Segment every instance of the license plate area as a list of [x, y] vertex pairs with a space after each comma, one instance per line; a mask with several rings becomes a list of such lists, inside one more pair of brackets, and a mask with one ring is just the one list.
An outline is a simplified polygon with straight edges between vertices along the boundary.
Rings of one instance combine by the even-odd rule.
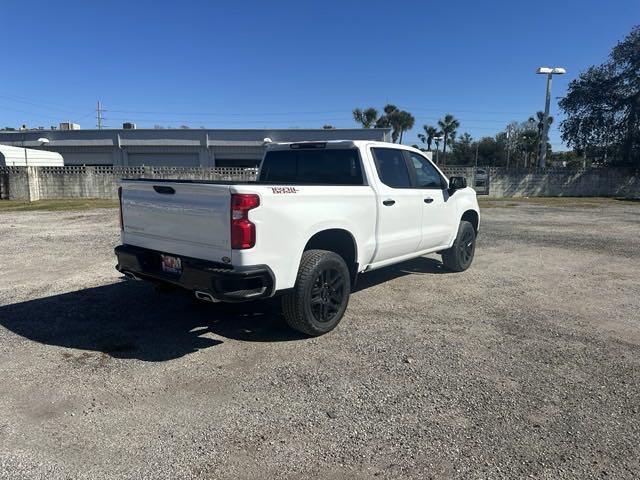
[[161, 267], [163, 272], [176, 275], [180, 275], [182, 272], [182, 268], [181, 259], [178, 257], [167, 255], [161, 254]]

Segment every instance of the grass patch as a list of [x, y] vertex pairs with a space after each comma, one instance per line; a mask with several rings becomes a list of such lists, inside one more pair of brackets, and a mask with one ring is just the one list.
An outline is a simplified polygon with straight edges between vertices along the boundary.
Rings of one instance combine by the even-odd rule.
[[118, 208], [118, 200], [94, 199], [59, 199], [57, 200], [43, 200], [32, 202], [5, 200], [0, 200], [0, 212], [38, 211], [77, 211], [90, 210], [100, 208]]
[[638, 204], [639, 200], [630, 198], [596, 197], [517, 197], [495, 198], [478, 197], [479, 205], [484, 208], [510, 208], [525, 205], [534, 205], [556, 207], [595, 208], [608, 205]]

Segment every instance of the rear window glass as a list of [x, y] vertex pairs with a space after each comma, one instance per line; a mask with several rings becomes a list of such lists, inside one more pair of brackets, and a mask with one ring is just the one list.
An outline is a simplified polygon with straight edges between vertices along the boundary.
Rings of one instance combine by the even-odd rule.
[[345, 185], [363, 185], [363, 179], [358, 149], [297, 149], [295, 150], [276, 150], [267, 152], [261, 168], [260, 182], [299, 183]]

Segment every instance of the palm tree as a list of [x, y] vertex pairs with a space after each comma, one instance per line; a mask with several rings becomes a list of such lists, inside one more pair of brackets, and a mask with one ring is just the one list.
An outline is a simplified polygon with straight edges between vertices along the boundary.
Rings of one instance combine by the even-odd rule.
[[402, 143], [403, 134], [404, 132], [412, 129], [415, 123], [415, 119], [412, 114], [408, 112], [403, 110], [394, 115], [398, 118], [397, 125], [400, 133], [399, 138], [399, 143]]
[[375, 124], [378, 117], [378, 111], [374, 108], [371, 107], [364, 110], [357, 108], [353, 110], [353, 117], [356, 122], [361, 124], [363, 128], [371, 128]]
[[375, 124], [376, 128], [387, 128], [392, 127], [391, 120], [390, 116], [399, 109], [394, 105], [388, 104], [383, 108], [384, 114], [377, 119]]
[[520, 133], [518, 142], [519, 148], [523, 155], [523, 164], [524, 168], [529, 168], [535, 160], [535, 153], [537, 149], [537, 145], [539, 144], [538, 136], [535, 129], [531, 128], [532, 129], [525, 129]]
[[386, 104], [383, 110], [386, 115], [390, 115], [390, 114], [399, 110], [397, 106], [392, 104]]
[[[537, 111], [535, 117], [531, 117], [527, 120], [532, 123], [538, 122], [537, 123], [538, 136], [541, 138], [544, 127], [544, 113], [541, 111]], [[547, 128], [553, 123], [553, 117], [549, 116], [547, 119]]]
[[425, 134], [418, 134], [418, 138], [427, 145], [427, 150], [431, 152], [431, 146], [433, 141], [435, 137], [438, 137], [441, 133], [436, 129], [438, 128], [428, 125], [423, 125], [423, 129], [425, 132]]
[[395, 144], [397, 141], [402, 142], [402, 137], [404, 132], [413, 128], [416, 119], [408, 112], [403, 110], [399, 110], [394, 104], [387, 104], [384, 108], [384, 115], [379, 118], [376, 123], [376, 127], [381, 128], [392, 128], [392, 140]]
[[446, 151], [447, 143], [451, 141], [455, 136], [456, 132], [460, 125], [459, 121], [451, 114], [446, 114], [444, 118], [438, 121], [438, 124], [442, 132], [443, 138], [443, 165], [447, 164], [446, 163]]

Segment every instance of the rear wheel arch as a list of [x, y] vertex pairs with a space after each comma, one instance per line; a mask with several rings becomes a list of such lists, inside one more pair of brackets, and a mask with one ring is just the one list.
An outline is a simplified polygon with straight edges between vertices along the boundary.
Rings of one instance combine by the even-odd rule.
[[355, 283], [358, 270], [358, 256], [357, 243], [353, 235], [347, 230], [340, 228], [322, 230], [314, 234], [307, 242], [303, 251], [314, 250], [324, 250], [333, 252], [342, 257], [350, 271], [352, 283]]

